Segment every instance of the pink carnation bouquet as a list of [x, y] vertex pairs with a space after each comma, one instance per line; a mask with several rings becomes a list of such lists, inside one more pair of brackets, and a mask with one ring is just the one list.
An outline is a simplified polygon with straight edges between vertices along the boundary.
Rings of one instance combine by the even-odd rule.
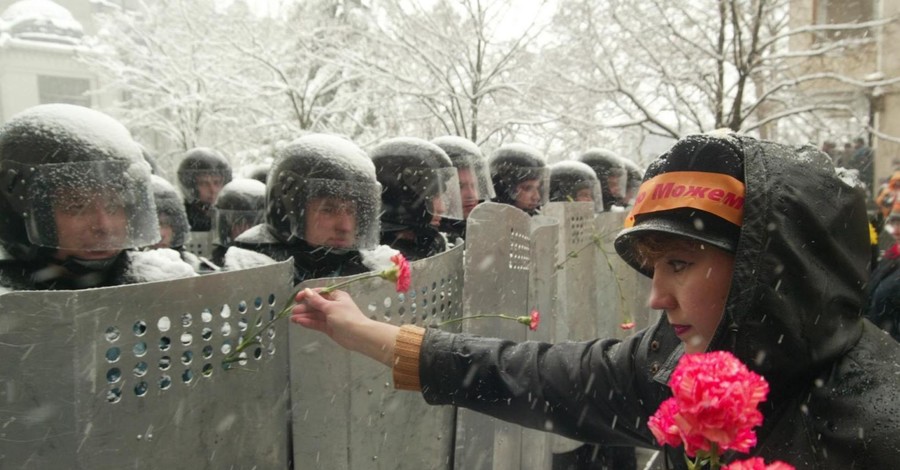
[[[757, 444], [754, 428], [762, 424], [763, 417], [757, 406], [765, 400], [770, 388], [764, 378], [750, 370], [732, 354], [726, 351], [715, 351], [703, 354], [687, 354], [681, 358], [669, 381], [673, 396], [662, 403], [657, 411], [648, 421], [648, 426], [660, 444], [675, 447], [683, 445], [688, 458], [688, 466], [693, 470], [708, 468], [715, 470], [722, 468], [721, 455], [729, 449], [746, 454]], [[789, 465], [779, 462], [766, 467], [760, 458], [758, 462], [764, 467], [756, 467], [758, 461], [752, 460], [731, 463], [726, 469], [739, 470], [743, 469], [784, 470], [794, 468]]]

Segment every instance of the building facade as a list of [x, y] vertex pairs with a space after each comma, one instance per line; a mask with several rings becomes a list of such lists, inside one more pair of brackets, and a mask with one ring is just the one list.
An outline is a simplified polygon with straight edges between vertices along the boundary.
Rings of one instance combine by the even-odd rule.
[[834, 104], [836, 109], [828, 116], [842, 132], [838, 135], [822, 135], [820, 141], [835, 140], [838, 147], [856, 137], [863, 137], [875, 151], [875, 185], [889, 176], [895, 167], [900, 170], [900, 54], [895, 50], [900, 41], [900, 0], [790, 0], [791, 30], [806, 28], [811, 32], [792, 36], [790, 46], [793, 51], [821, 50], [825, 52], [797, 59], [802, 63], [801, 71], [809, 75], [821, 74], [822, 79], [808, 82], [805, 87], [814, 99]]
[[92, 52], [85, 46], [84, 38], [95, 31], [91, 16], [105, 8], [119, 8], [113, 3], [88, 0], [0, 0], [0, 83], [0, 123], [5, 122], [13, 115], [34, 105], [50, 103], [66, 103], [101, 108], [111, 101], [112, 97], [96, 93], [99, 87], [98, 77], [78, 57]]

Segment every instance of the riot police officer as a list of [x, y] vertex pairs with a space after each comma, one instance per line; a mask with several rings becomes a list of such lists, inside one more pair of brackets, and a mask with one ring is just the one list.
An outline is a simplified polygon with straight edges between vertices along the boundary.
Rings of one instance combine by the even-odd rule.
[[425, 258], [445, 251], [449, 245], [439, 228], [459, 224], [462, 220], [462, 208], [457, 171], [447, 154], [438, 146], [422, 139], [407, 137], [398, 137], [381, 142], [371, 152], [371, 158], [375, 165], [377, 178], [382, 187], [381, 243], [398, 250], [408, 259], [413, 260]]
[[537, 149], [524, 144], [514, 143], [504, 145], [495, 150], [490, 159], [490, 171], [495, 193], [494, 202], [512, 205], [524, 211], [530, 215], [536, 215], [548, 199], [549, 172], [543, 155]]
[[227, 159], [220, 153], [214, 149], [203, 147], [197, 147], [186, 152], [179, 165], [177, 173], [179, 185], [185, 200], [185, 207], [191, 230], [197, 232], [206, 232], [211, 230], [212, 226], [211, 214], [213, 205], [219, 192], [232, 178], [232, 169]]
[[602, 192], [600, 183], [592, 169], [584, 163], [572, 160], [565, 160], [550, 165], [550, 184], [549, 201], [554, 202], [590, 202], [594, 204], [595, 213], [603, 212]]
[[362, 262], [359, 250], [378, 246], [380, 198], [381, 188], [376, 180], [374, 166], [364, 151], [349, 140], [335, 135], [311, 134], [299, 138], [279, 150], [266, 185], [266, 200], [265, 221], [241, 234], [225, 254], [224, 264], [227, 269], [233, 267], [232, 257], [239, 256], [241, 249], [254, 251], [279, 261], [294, 258], [295, 284], [311, 278], [342, 276], [362, 273], [370, 270]]
[[591, 148], [579, 156], [578, 160], [588, 165], [594, 170], [601, 185], [604, 209], [606, 211], [610, 211], [614, 205], [624, 207], [627, 203], [626, 199], [627, 173], [622, 159], [609, 150], [597, 148]]
[[255, 179], [237, 178], [224, 186], [217, 198], [215, 204], [214, 229], [215, 237], [213, 243], [212, 262], [221, 266], [224, 262], [224, 255], [237, 237], [250, 228], [263, 222], [265, 218], [265, 207], [266, 185]]
[[460, 188], [460, 194], [464, 219], [468, 218], [469, 214], [477, 204], [494, 198], [494, 191], [488, 170], [487, 162], [479, 147], [473, 142], [463, 137], [449, 135], [435, 138], [431, 142], [444, 150], [457, 170]]
[[[153, 196], [150, 187], [150, 166], [143, 158], [140, 149], [124, 126], [109, 116], [85, 107], [62, 104], [48, 104], [30, 108], [14, 116], [0, 130], [0, 243], [6, 254], [0, 255], [0, 286], [15, 290], [76, 289], [124, 284], [193, 275], [193, 270], [173, 253], [169, 256], [154, 256], [132, 249], [156, 244], [160, 236]], [[152, 264], [160, 269], [140, 269]]]

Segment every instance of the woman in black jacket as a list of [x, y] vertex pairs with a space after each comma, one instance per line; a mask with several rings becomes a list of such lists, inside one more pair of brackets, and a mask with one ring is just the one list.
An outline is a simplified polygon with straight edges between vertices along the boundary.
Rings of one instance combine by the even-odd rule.
[[[810, 147], [794, 148], [742, 136], [722, 134], [684, 137], [649, 167], [626, 228], [616, 239], [617, 252], [632, 266], [654, 279], [650, 305], [665, 311], [656, 324], [624, 340], [602, 339], [580, 343], [516, 343], [408, 326], [398, 327], [368, 320], [343, 292], [325, 298], [310, 290], [298, 294], [293, 321], [328, 333], [336, 342], [393, 366], [395, 387], [421, 390], [428, 403], [463, 406], [530, 427], [553, 430], [574, 439], [611, 445], [658, 447], [645, 422], [671, 394], [667, 384], [677, 360], [687, 352], [728, 350], [770, 383], [769, 399], [760, 406], [764, 419], [751, 454], [769, 461], [781, 460], [802, 469], [890, 468], [900, 459], [900, 402], [894, 398], [900, 386], [900, 346], [863, 318], [869, 246], [864, 193], [837, 176], [827, 156]], [[678, 292], [678, 276], [694, 273], [698, 266], [706, 266], [711, 284]], [[667, 462], [673, 468], [686, 468], [682, 450], [667, 448]], [[695, 260], [703, 251], [719, 260]], [[726, 452], [725, 462], [745, 457]]]

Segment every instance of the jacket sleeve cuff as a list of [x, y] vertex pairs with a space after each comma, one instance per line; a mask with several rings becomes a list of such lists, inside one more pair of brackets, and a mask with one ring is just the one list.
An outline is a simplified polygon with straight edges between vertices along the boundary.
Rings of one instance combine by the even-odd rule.
[[394, 364], [392, 369], [394, 384], [394, 388], [402, 390], [421, 391], [421, 386], [419, 372], [419, 361], [421, 345], [425, 334], [425, 329], [412, 325], [402, 325], [394, 346]]

